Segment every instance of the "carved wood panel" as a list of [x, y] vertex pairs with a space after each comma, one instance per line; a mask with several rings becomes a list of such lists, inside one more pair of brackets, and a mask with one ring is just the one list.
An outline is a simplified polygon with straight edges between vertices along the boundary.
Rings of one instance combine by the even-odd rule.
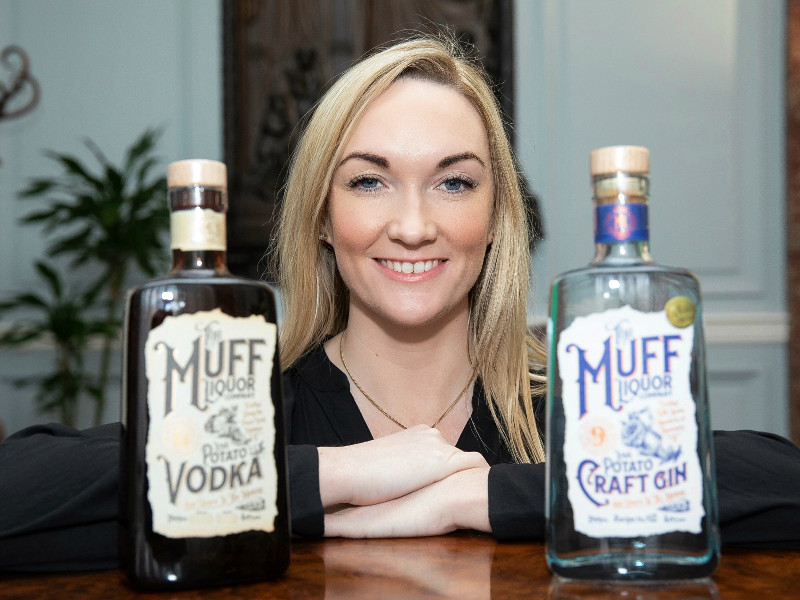
[[265, 266], [262, 260], [272, 232], [275, 213], [286, 174], [287, 162], [301, 130], [302, 120], [332, 80], [362, 55], [376, 47], [404, 37], [404, 33], [448, 29], [474, 48], [496, 84], [498, 96], [507, 115], [512, 116], [512, 0], [295, 0], [291, 2], [276, 0], [226, 0], [223, 5], [225, 55], [224, 60], [225, 160], [228, 166], [231, 203], [229, 211], [229, 265], [234, 272], [253, 277], [263, 277]]

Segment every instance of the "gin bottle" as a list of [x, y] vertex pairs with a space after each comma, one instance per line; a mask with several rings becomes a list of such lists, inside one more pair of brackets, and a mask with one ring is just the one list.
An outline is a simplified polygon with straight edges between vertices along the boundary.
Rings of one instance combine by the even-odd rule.
[[697, 278], [687, 270], [658, 266], [650, 256], [648, 235], [649, 151], [643, 147], [620, 146], [594, 150], [590, 159], [595, 220], [595, 257], [587, 267], [562, 274], [552, 282], [548, 325], [549, 369], [547, 416], [546, 555], [551, 570], [560, 576], [583, 579], [650, 580], [705, 577], [714, 570], [720, 558], [713, 451], [707, 399], [701, 295]]
[[169, 164], [168, 176], [173, 267], [169, 274], [130, 291], [127, 303], [122, 415], [124, 442], [121, 454], [122, 558], [129, 582], [142, 589], [167, 589], [223, 585], [277, 577], [288, 567], [290, 548], [281, 378], [277, 347], [276, 311], [273, 294], [266, 284], [233, 276], [226, 268], [226, 165], [215, 161], [189, 160]]

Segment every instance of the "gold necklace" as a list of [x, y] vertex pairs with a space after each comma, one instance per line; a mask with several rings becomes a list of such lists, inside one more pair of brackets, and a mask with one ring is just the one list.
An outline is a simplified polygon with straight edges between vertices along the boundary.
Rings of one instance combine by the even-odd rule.
[[[343, 352], [343, 347], [344, 331], [340, 336], [340, 342], [339, 346], [340, 354], [340, 358], [348, 375], [354, 384], [367, 400], [387, 418], [404, 430], [408, 427], [393, 417], [368, 395], [351, 373], [345, 360]], [[455, 399], [438, 419], [430, 427], [435, 428], [449, 413], [456, 405], [468, 388], [474, 379], [476, 374], [476, 368], [473, 371], [464, 387], [459, 393]]]

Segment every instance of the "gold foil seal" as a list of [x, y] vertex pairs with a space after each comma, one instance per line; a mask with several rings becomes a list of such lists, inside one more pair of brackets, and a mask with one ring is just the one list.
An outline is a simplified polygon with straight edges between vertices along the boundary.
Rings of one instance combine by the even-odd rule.
[[697, 311], [696, 305], [690, 298], [683, 296], [677, 296], [670, 299], [666, 304], [664, 309], [669, 322], [676, 327], [683, 328], [690, 326], [695, 322]]

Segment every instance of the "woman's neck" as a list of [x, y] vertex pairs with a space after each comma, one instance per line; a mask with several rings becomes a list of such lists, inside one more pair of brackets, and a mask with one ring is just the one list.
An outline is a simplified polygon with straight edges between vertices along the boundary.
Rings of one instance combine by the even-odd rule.
[[[371, 406], [365, 394], [398, 421], [407, 426], [422, 424], [432, 425], [459, 396], [455, 407], [437, 427], [444, 432], [450, 430], [457, 434], [462, 429], [471, 412], [471, 386], [460, 396], [473, 371], [468, 349], [468, 307], [461, 311], [452, 311], [449, 318], [421, 327], [397, 327], [377, 322], [352, 306], [347, 329], [326, 344], [326, 352], [334, 363], [351, 377], [351, 389], [365, 419], [376, 437], [399, 430], [398, 426]], [[341, 362], [340, 345], [347, 367]], [[352, 379], [357, 380], [358, 386], [353, 385]]]

